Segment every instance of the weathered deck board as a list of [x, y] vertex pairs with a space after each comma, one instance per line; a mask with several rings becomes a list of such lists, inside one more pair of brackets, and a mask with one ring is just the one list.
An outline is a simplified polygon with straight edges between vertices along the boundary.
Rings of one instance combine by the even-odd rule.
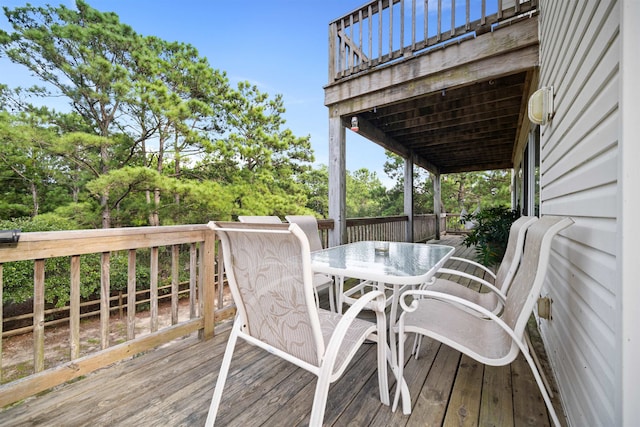
[[[501, 426], [548, 425], [549, 421], [544, 404], [528, 367], [522, 357], [508, 367], [486, 367], [438, 342], [424, 338], [418, 360], [409, 355], [413, 339], [406, 340], [405, 377], [411, 393], [413, 412], [409, 417], [380, 404], [377, 379], [375, 345], [363, 345], [346, 374], [330, 387], [324, 424], [335, 426], [365, 426], [486, 425]], [[202, 342], [194, 334], [132, 359], [95, 372], [86, 377], [0, 411], [0, 426], [62, 425], [67, 426], [156, 426], [195, 426], [204, 424], [229, 332], [228, 326], [222, 326], [213, 340]], [[307, 425], [316, 382], [315, 376], [262, 350], [240, 340], [236, 347], [217, 420], [218, 425], [248, 426]], [[392, 400], [396, 389], [395, 380], [389, 371], [389, 385]], [[457, 254], [469, 254], [469, 249], [462, 247]]]

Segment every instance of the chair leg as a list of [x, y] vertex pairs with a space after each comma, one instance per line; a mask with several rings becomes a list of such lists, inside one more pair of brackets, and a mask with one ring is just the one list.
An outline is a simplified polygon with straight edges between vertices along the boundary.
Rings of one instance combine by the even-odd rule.
[[323, 422], [330, 383], [329, 379], [330, 373], [327, 369], [321, 369], [318, 379], [314, 396], [311, 414], [309, 423], [309, 427], [321, 427]]
[[401, 384], [403, 379], [404, 359], [405, 331], [404, 333], [403, 317], [401, 316], [398, 332], [397, 362], [398, 376], [396, 383], [396, 392], [393, 403], [392, 408], [392, 412], [396, 411], [399, 401], [401, 393], [402, 395]]
[[537, 384], [545, 402], [548, 411], [552, 419], [553, 423], [556, 427], [561, 427], [561, 425], [543, 381], [534, 361], [526, 346], [520, 343], [521, 352], [525, 358], [533, 374]]
[[553, 392], [549, 382], [546, 376], [539, 360], [531, 342], [531, 339], [527, 330], [525, 328], [525, 334], [524, 334], [527, 345], [530, 353], [541, 376], [542, 380], [544, 383], [548, 393], [551, 398], [553, 398]]
[[238, 336], [238, 332], [240, 328], [240, 322], [236, 320], [229, 337], [219, 374], [216, 383], [205, 425], [207, 427], [213, 427], [215, 422], [222, 396], [223, 390], [230, 366], [235, 346]]

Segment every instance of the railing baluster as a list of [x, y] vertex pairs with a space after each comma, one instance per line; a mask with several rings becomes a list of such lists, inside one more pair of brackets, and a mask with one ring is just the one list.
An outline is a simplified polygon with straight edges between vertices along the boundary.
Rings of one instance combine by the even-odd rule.
[[466, 18], [465, 29], [467, 32], [470, 28], [470, 0], [466, 0]]
[[136, 303], [136, 254], [136, 250], [132, 249], [128, 251], [128, 270], [127, 277], [128, 275], [127, 288], [127, 339], [131, 340], [135, 338]]
[[80, 255], [71, 256], [70, 269], [70, 308], [69, 312], [70, 354], [71, 361], [80, 357], [80, 274]]
[[390, 60], [393, 56], [393, 4], [393, 0], [389, 0], [389, 50], [388, 55], [389, 53], [389, 58]]
[[482, 0], [481, 3], [481, 25], [485, 25], [486, 23], [486, 0]]
[[368, 62], [370, 63], [372, 60], [372, 45], [373, 41], [372, 30], [373, 32], [372, 23], [372, 6], [373, 5], [369, 4], [368, 9]]
[[340, 39], [339, 63], [339, 69], [341, 73], [341, 76], [345, 76], [349, 65], [348, 64], [346, 56], [346, 43], [345, 36], [346, 38], [344, 19], [342, 19], [338, 31], [341, 34]]
[[110, 317], [110, 252], [103, 252], [101, 255], [101, 276], [100, 280], [101, 286], [100, 321], [101, 341], [101, 347], [103, 350], [109, 347]]
[[364, 50], [363, 49], [362, 37], [363, 33], [363, 15], [362, 10], [363, 9], [359, 10], [359, 37], [358, 46], [360, 54], [359, 53], [358, 68], [361, 68], [363, 64], [363, 59], [361, 55], [361, 54]]
[[159, 250], [158, 247], [151, 247], [150, 272], [150, 328], [151, 332], [157, 332], [159, 322], [158, 315], [158, 280], [159, 276], [158, 261], [158, 254]]
[[428, 43], [428, 0], [424, 0], [424, 18], [423, 16], [424, 24], [424, 40], [426, 46]]
[[383, 15], [382, 0], [379, 0], [378, 3], [378, 57], [379, 61], [382, 61], [383, 43]]
[[196, 318], [198, 314], [197, 309], [197, 300], [196, 296], [197, 286], [197, 246], [194, 242], [190, 244], [189, 269], [189, 307], [190, 309], [189, 318], [192, 319]]
[[45, 259], [37, 259], [34, 265], [34, 299], [33, 318], [34, 358], [34, 369], [36, 373], [44, 370], [44, 306], [45, 284]]
[[451, 25], [450, 34], [452, 38], [455, 34], [455, 0], [451, 0]]
[[179, 302], [178, 298], [179, 284], [179, 245], [173, 245], [171, 248], [171, 274], [172, 278], [171, 285], [171, 324], [174, 325], [178, 323], [178, 314]]
[[411, 43], [412, 51], [415, 50], [416, 42], [416, 0], [412, 0], [412, 11], [411, 15], [412, 19], [411, 18], [412, 32], [412, 41]]
[[404, 0], [400, 0], [400, 33], [399, 48], [401, 55], [404, 51], [404, 39], [405, 19], [405, 15]]
[[442, 14], [442, 0], [438, 0], [437, 21], [437, 31], [436, 40], [439, 41], [441, 40], [441, 34]]

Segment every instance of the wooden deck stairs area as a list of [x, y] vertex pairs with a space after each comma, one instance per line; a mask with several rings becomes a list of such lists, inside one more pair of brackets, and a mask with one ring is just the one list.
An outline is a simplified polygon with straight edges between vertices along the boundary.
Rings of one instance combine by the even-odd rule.
[[[405, 361], [405, 375], [411, 394], [413, 413], [407, 416], [379, 403], [375, 346], [363, 346], [345, 375], [330, 387], [325, 421], [328, 426], [407, 426], [492, 425], [496, 426], [549, 425], [550, 421], [542, 398], [527, 364], [521, 356], [508, 367], [487, 367], [438, 342], [424, 338], [419, 360], [408, 357]], [[128, 360], [120, 362], [1, 410], [0, 426], [196, 426], [204, 424], [229, 333], [231, 322], [217, 326], [216, 335], [212, 340], [201, 341], [195, 333]], [[308, 424], [316, 381], [315, 376], [240, 339], [235, 352], [217, 420], [217, 426], [295, 426]], [[473, 249], [461, 246], [461, 236], [448, 236], [437, 242], [457, 246], [456, 256], [473, 257]], [[559, 396], [554, 393], [554, 405], [563, 422]], [[395, 380], [390, 376], [391, 393], [395, 392]], [[536, 343], [535, 324], [531, 322], [534, 342]], [[538, 354], [544, 362], [545, 358], [538, 347]], [[460, 267], [451, 261], [447, 267]]]

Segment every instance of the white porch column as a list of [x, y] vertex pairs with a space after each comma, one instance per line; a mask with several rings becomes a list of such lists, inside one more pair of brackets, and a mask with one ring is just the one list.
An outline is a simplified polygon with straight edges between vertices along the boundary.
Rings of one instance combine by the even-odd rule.
[[413, 218], [414, 214], [413, 197], [413, 157], [412, 155], [404, 159], [404, 212], [408, 217], [406, 232], [406, 242], [414, 242], [413, 227]]
[[441, 229], [440, 224], [442, 208], [441, 199], [441, 175], [438, 173], [433, 175], [434, 203], [434, 212], [436, 217], [435, 236], [436, 240], [440, 240], [441, 236]]
[[329, 182], [328, 186], [329, 198], [329, 218], [334, 219], [334, 228], [329, 233], [329, 246], [336, 246], [346, 243], [347, 234], [346, 233], [346, 135], [345, 128], [342, 126], [340, 117], [334, 117], [330, 109], [329, 120], [329, 155], [328, 166]]

